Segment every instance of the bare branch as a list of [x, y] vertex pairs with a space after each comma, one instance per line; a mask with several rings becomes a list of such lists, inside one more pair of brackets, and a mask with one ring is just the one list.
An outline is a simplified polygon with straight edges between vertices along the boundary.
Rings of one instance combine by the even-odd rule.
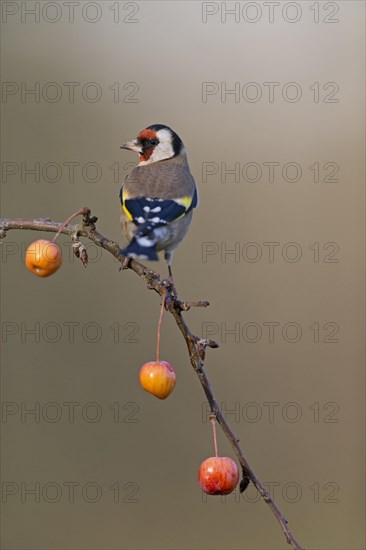
[[123, 256], [119, 245], [101, 234], [95, 228], [96, 217], [90, 217], [90, 210], [85, 207], [81, 224], [77, 225], [70, 225], [52, 221], [48, 218], [36, 219], [27, 219], [23, 218], [5, 219], [0, 218], [0, 238], [4, 238], [8, 230], [33, 230], [53, 232], [60, 232], [70, 236], [74, 242], [83, 237], [88, 239], [98, 246], [102, 247], [115, 257], [121, 264], [121, 268], [133, 270], [145, 283], [148, 289], [154, 290], [163, 298], [165, 297], [166, 308], [173, 316], [185, 340], [187, 346], [191, 364], [196, 373], [204, 391], [211, 409], [211, 414], [215, 416], [219, 424], [232, 447], [242, 468], [243, 477], [239, 487], [242, 493], [247, 487], [250, 481], [256, 487], [262, 498], [268, 505], [280, 525], [288, 543], [294, 550], [302, 550], [288, 526], [287, 521], [262, 483], [256, 476], [245, 456], [239, 444], [239, 440], [225, 420], [204, 370], [204, 362], [206, 347], [214, 348], [218, 347], [217, 342], [200, 338], [192, 334], [182, 315], [182, 311], [186, 311], [193, 307], [207, 307], [209, 302], [183, 302], [179, 300], [167, 280], [161, 280], [158, 274], [135, 260]]

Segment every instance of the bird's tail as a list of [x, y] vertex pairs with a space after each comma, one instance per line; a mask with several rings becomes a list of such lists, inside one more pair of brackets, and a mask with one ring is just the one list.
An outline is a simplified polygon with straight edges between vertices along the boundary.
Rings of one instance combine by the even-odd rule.
[[156, 239], [144, 235], [140, 237], [133, 237], [131, 241], [128, 246], [121, 251], [123, 255], [137, 259], [144, 260], [157, 261], [158, 257], [156, 249]]

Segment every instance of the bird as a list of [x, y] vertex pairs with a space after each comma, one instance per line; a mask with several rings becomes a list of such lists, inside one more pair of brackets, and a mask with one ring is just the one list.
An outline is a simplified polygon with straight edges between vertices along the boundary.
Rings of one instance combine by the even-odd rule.
[[158, 252], [164, 251], [164, 257], [168, 266], [169, 278], [173, 284], [172, 263], [173, 252], [184, 238], [191, 224], [194, 209], [198, 204], [198, 195], [195, 181], [190, 171], [185, 147], [181, 139], [170, 127], [163, 124], [153, 124], [141, 131], [136, 138], [121, 145], [121, 148], [139, 153], [139, 163], [125, 178], [119, 194], [122, 209], [121, 216], [122, 230], [129, 243], [121, 252], [127, 258], [156, 261], [158, 257]]

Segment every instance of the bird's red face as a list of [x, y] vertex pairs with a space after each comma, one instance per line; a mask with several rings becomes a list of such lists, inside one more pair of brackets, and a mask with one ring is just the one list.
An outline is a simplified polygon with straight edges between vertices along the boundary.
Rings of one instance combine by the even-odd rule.
[[137, 138], [121, 146], [121, 148], [131, 150], [139, 153], [140, 159], [140, 165], [149, 164], [159, 161], [171, 158], [183, 151], [183, 145], [178, 135], [166, 126], [157, 124], [146, 128], [139, 133]]
[[156, 146], [159, 144], [159, 140], [155, 131], [150, 129], [145, 129], [140, 132], [137, 139], [141, 142], [142, 146], [142, 152], [139, 153], [140, 157], [140, 162], [145, 162], [149, 160], [154, 151]]

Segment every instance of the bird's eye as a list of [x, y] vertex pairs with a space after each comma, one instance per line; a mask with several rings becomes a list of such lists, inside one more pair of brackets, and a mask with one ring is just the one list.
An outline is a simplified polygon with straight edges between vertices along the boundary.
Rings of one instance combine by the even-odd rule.
[[158, 145], [159, 141], [156, 139], [151, 139], [149, 142], [151, 146], [155, 146]]

